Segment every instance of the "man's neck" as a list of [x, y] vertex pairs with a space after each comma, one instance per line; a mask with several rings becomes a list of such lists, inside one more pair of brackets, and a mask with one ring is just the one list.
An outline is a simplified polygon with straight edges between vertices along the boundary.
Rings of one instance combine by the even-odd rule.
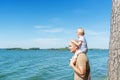
[[79, 51], [77, 50], [74, 52], [77, 53]]

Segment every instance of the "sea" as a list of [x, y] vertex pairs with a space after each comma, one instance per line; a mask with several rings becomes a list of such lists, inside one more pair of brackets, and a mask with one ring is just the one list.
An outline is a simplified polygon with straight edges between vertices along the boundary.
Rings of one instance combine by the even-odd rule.
[[[1, 49], [0, 52], [0, 80], [73, 80], [74, 74], [73, 70], [72, 69], [69, 65], [69, 60], [73, 55], [74, 54], [67, 50], [49, 50], [45, 49], [41, 50], [9, 50]], [[87, 55], [89, 59], [91, 71], [91, 80], [107, 80], [107, 74], [108, 56], [108, 50], [106, 49], [90, 49], [92, 50], [88, 50]]]

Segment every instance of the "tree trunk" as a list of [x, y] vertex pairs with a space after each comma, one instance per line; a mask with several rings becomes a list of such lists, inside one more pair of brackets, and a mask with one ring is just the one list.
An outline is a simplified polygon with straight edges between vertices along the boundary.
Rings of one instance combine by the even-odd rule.
[[111, 32], [110, 36], [109, 51], [108, 67], [108, 80], [120, 80], [120, 0], [112, 0], [112, 12], [111, 23], [110, 34]]

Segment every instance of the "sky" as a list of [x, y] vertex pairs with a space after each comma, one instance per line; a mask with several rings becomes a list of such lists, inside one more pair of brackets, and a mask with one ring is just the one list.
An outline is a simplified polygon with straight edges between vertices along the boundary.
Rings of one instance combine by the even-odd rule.
[[85, 37], [87, 41], [88, 47], [89, 48], [97, 48], [108, 49], [109, 47], [110, 28], [111, 10], [112, 4], [112, 0], [0, 0], [0, 48], [11, 48], [15, 47], [26, 48], [37, 47], [42, 49], [53, 48], [60, 48], [67, 47], [70, 40], [75, 39], [77, 40], [76, 30], [80, 27], [84, 28], [85, 32]]

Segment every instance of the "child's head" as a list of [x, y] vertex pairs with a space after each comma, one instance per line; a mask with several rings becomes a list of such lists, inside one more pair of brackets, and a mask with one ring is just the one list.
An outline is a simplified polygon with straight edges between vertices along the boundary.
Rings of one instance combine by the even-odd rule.
[[77, 36], [79, 37], [80, 36], [84, 36], [85, 32], [84, 34], [84, 29], [82, 28], [78, 28], [77, 31]]

